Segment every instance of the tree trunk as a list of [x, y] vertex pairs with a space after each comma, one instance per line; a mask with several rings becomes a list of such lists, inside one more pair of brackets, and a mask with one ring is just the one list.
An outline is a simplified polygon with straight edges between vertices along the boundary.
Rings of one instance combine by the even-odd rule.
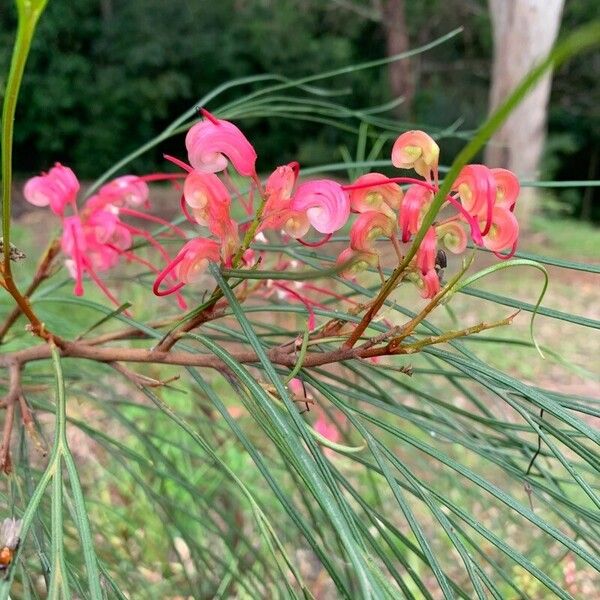
[[[383, 7], [382, 24], [386, 39], [387, 55], [390, 56], [409, 51], [409, 39], [405, 14], [404, 0], [385, 0]], [[410, 115], [415, 90], [411, 63], [410, 58], [390, 63], [388, 67], [388, 73], [390, 89], [393, 97], [404, 97], [404, 101], [397, 109], [397, 114], [405, 116]]]
[[[514, 89], [519, 82], [552, 48], [558, 33], [564, 0], [489, 0], [493, 33], [494, 55], [490, 101], [490, 111], [494, 111], [499, 105]], [[523, 179], [536, 179], [546, 136], [546, 122], [552, 75], [548, 73], [511, 114], [489, 143], [486, 150], [486, 163], [491, 167], [504, 167], [510, 169]], [[535, 194], [525, 191], [519, 203], [520, 218], [526, 228], [535, 208]]]

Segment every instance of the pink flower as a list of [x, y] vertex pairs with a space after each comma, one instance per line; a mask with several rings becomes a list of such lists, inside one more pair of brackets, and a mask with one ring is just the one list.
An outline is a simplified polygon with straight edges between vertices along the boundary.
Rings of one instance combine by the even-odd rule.
[[429, 227], [420, 245], [415, 258], [416, 266], [424, 276], [430, 271], [435, 269], [435, 265], [437, 249], [437, 237], [434, 227]]
[[76, 281], [73, 293], [78, 296], [84, 295], [83, 282], [82, 282], [84, 270], [84, 258], [87, 248], [85, 240], [85, 235], [79, 216], [71, 216], [65, 218], [63, 224], [63, 232], [61, 238], [61, 249], [66, 255], [71, 257], [67, 263], [67, 266], [72, 276]]
[[493, 210], [491, 227], [487, 235], [483, 237], [485, 247], [495, 252], [499, 252], [513, 247], [517, 242], [519, 231], [518, 221], [512, 212], [508, 209], [502, 206], [495, 206]]
[[451, 221], [435, 227], [438, 238], [448, 250], [456, 254], [463, 253], [467, 246], [467, 234], [461, 225], [456, 221]]
[[142, 178], [132, 175], [126, 175], [114, 179], [100, 188], [98, 195], [102, 197], [106, 202], [116, 206], [125, 206], [137, 207], [147, 205], [149, 196], [149, 189], [147, 184]]
[[258, 231], [271, 229], [282, 230], [287, 234], [296, 239], [302, 238], [309, 231], [310, 223], [305, 211], [291, 209], [292, 193], [298, 176], [299, 166], [297, 162], [293, 162], [279, 167], [269, 176], [265, 186], [265, 195], [266, 201], [262, 221]]
[[265, 192], [266, 202], [263, 214], [267, 215], [283, 209], [288, 209], [293, 191], [299, 172], [299, 165], [296, 161], [279, 167], [269, 176], [265, 186]]
[[379, 264], [379, 258], [377, 254], [372, 252], [357, 252], [351, 248], [347, 248], [341, 252], [336, 262], [337, 267], [347, 263], [347, 264], [342, 273], [343, 277], [351, 278], [355, 276], [356, 274], [369, 268], [377, 268]]
[[[359, 187], [351, 190], [349, 195], [351, 207], [353, 211], [361, 213], [368, 211], [379, 211], [393, 218], [395, 216], [393, 211], [398, 209], [402, 203], [403, 193], [399, 185], [392, 183], [385, 183], [388, 179], [385, 175], [378, 173], [367, 173], [356, 180], [353, 185], [358, 186], [365, 185], [365, 187]], [[373, 184], [368, 186], [364, 184]]]
[[406, 243], [410, 240], [410, 237], [418, 231], [422, 217], [427, 210], [433, 197], [432, 192], [424, 187], [416, 184], [410, 186], [405, 194], [399, 214], [399, 223], [402, 233], [402, 241]]
[[419, 130], [412, 130], [404, 133], [398, 137], [394, 144], [392, 151], [392, 164], [398, 168], [408, 169], [413, 168], [420, 175], [430, 180], [431, 173], [437, 174], [439, 155], [439, 147], [435, 141], [427, 134]]
[[210, 226], [210, 222], [219, 218], [229, 218], [229, 208], [231, 201], [229, 192], [227, 188], [215, 174], [193, 171], [187, 175], [184, 183], [183, 194], [185, 201], [190, 208], [195, 221], [201, 225]]
[[304, 212], [290, 209], [286, 209], [265, 216], [260, 227], [260, 232], [271, 229], [278, 230], [282, 230], [288, 235], [297, 239], [301, 238], [307, 234], [310, 228], [310, 224], [309, 220]]
[[47, 173], [32, 178], [27, 181], [24, 188], [24, 196], [27, 201], [36, 206], [42, 207], [49, 205], [52, 211], [59, 216], [63, 215], [66, 207], [70, 204], [75, 206], [76, 198], [78, 192], [80, 188], [77, 178], [71, 169], [60, 164], [56, 163], [54, 167]]
[[[219, 262], [220, 254], [220, 246], [216, 241], [203, 238], [196, 238], [187, 242], [181, 249], [175, 258], [160, 272], [155, 281], [153, 287], [154, 294], [158, 296], [164, 296], [175, 292], [180, 289], [183, 285], [197, 281], [203, 274], [207, 268], [209, 261], [214, 262]], [[180, 282], [168, 290], [162, 291], [159, 288], [163, 281], [171, 274]]]
[[420, 293], [423, 298], [430, 299], [434, 297], [440, 290], [440, 283], [438, 273], [434, 270], [430, 270], [425, 274], [421, 276], [421, 283], [422, 285]]
[[496, 182], [490, 169], [483, 165], [474, 164], [465, 166], [461, 171], [454, 183], [452, 189], [458, 192], [460, 198], [463, 206], [468, 213], [482, 222], [481, 233], [483, 236], [487, 234], [491, 225], [492, 211], [496, 197]]
[[214, 173], [226, 169], [229, 160], [236, 170], [243, 176], [256, 177], [255, 165], [257, 157], [255, 150], [239, 128], [230, 122], [218, 119], [206, 111], [202, 110], [205, 119], [192, 126], [186, 136], [185, 140], [189, 161], [193, 168], [200, 172], [207, 173]]
[[389, 238], [393, 235], [396, 225], [394, 220], [385, 214], [377, 211], [362, 212], [354, 222], [350, 231], [350, 248], [357, 251], [373, 252], [373, 245], [377, 238], [383, 236]]
[[518, 180], [514, 173], [506, 169], [498, 168], [493, 168], [491, 172], [495, 181], [496, 187], [495, 205], [504, 207], [512, 210], [520, 192], [520, 185]]
[[298, 189], [291, 202], [291, 209], [305, 213], [311, 225], [320, 233], [331, 234], [344, 226], [348, 219], [350, 211], [350, 205], [348, 196], [339, 184], [330, 180], [314, 180], [302, 184]]
[[341, 436], [338, 428], [327, 420], [324, 415], [320, 415], [315, 422], [313, 427], [315, 431], [325, 438], [334, 443], [339, 443], [341, 439]]

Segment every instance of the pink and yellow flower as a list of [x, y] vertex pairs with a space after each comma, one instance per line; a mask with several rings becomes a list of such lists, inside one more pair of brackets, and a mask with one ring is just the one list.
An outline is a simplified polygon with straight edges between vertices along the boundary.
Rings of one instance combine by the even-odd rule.
[[204, 173], [214, 173], [226, 170], [229, 161], [240, 175], [248, 177], [256, 177], [255, 165], [257, 158], [254, 148], [238, 127], [229, 121], [218, 119], [203, 109], [202, 113], [205, 118], [191, 127], [186, 136], [185, 143], [188, 153], [189, 162], [195, 170]]

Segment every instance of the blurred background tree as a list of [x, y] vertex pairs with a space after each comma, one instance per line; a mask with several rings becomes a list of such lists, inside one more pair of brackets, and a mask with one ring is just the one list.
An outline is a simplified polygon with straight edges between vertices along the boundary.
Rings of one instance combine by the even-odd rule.
[[[382, 70], [357, 73], [338, 84], [352, 91], [342, 101], [355, 108], [381, 103], [400, 94], [406, 99], [396, 110], [399, 132], [407, 121], [443, 128], [462, 118], [461, 129], [468, 131], [481, 122], [488, 109], [493, 48], [489, 6], [486, 0], [429, 0], [417, 3], [398, 0], [226, 0], [216, 3], [211, 0], [78, 0], [53, 0], [39, 29], [24, 82], [16, 144], [16, 168], [26, 175], [49, 166], [56, 159], [75, 166], [82, 177], [93, 177], [153, 135], [208, 90], [233, 77], [266, 72], [300, 76], [396, 52], [422, 44], [460, 25], [465, 33], [431, 52]], [[597, 82], [600, 71], [599, 57], [581, 59], [555, 74], [548, 120], [549, 131], [540, 177], [560, 180], [598, 177], [598, 147], [600, 139], [600, 120]], [[298, 156], [304, 164], [337, 160], [344, 133], [310, 123], [255, 119], [244, 121], [244, 128], [257, 143], [264, 166], [276, 157]], [[598, 188], [583, 188], [556, 193], [558, 210], [589, 220], [600, 221]], [[6, 1], [0, 13], [0, 72], [5, 75], [15, 22], [13, 3]], [[568, 30], [594, 17], [597, 0], [571, 0], [565, 3], [561, 29]], [[157, 168], [167, 146], [136, 161], [135, 169]], [[444, 140], [445, 154], [459, 148], [461, 140]]]

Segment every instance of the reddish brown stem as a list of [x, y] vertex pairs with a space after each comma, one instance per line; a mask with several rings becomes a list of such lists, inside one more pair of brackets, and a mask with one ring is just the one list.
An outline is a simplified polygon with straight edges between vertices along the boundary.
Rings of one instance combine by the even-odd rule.
[[[53, 261], [60, 250], [60, 243], [58, 239], [54, 239], [50, 244], [46, 250], [37, 268], [33, 278], [24, 295], [24, 301], [28, 299], [44, 280], [48, 278], [50, 269]], [[7, 333], [23, 312], [20, 304], [18, 303], [8, 316], [0, 328], [0, 344]]]

